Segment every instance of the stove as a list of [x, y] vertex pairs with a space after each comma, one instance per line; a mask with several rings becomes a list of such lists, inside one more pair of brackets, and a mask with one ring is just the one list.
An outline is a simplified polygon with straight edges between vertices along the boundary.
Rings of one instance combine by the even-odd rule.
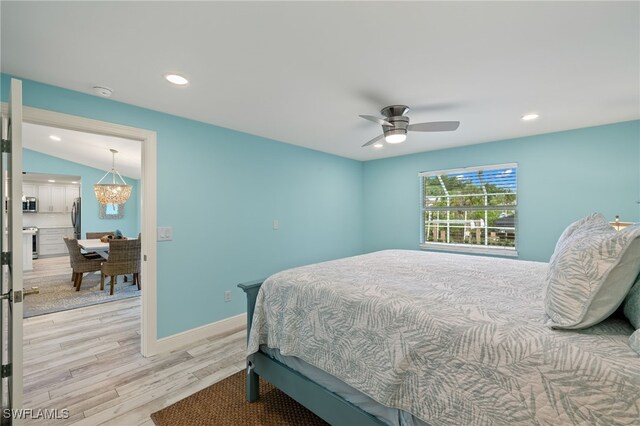
[[33, 231], [34, 232], [32, 238], [32, 259], [37, 259], [38, 257], [38, 228], [34, 226], [26, 226], [28, 227], [23, 227], [23, 230]]

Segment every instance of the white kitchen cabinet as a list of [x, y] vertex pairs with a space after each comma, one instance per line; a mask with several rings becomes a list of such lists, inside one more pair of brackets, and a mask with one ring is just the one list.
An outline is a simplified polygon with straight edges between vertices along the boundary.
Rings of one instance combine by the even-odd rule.
[[39, 228], [38, 250], [39, 256], [47, 256], [64, 255], [69, 254], [63, 237], [73, 238], [73, 227], [58, 227], [56, 228]]
[[28, 197], [38, 197], [38, 193], [36, 184], [27, 183], [23, 183], [23, 196]]
[[39, 205], [38, 210], [39, 213], [64, 213], [70, 211], [70, 207], [66, 209], [66, 186], [60, 185], [38, 185], [38, 201]]
[[71, 212], [74, 200], [80, 196], [80, 190], [79, 186], [71, 185], [65, 186], [65, 199], [64, 212]]
[[38, 212], [41, 213], [51, 212], [52, 207], [51, 202], [51, 190], [50, 186], [40, 185], [38, 188]]
[[36, 197], [38, 200], [38, 213], [67, 213], [71, 212], [74, 200], [80, 196], [80, 185], [74, 185], [39, 184], [27, 182], [23, 184], [23, 195], [26, 197]]
[[38, 213], [55, 213], [54, 206], [54, 195], [59, 199], [61, 198], [62, 203], [56, 201], [56, 206], [61, 210], [65, 207], [63, 206], [64, 200], [64, 187], [60, 186], [46, 185], [38, 185]]
[[59, 186], [53, 185], [55, 186], [51, 186], [51, 196], [52, 212], [57, 213], [61, 212], [65, 212], [65, 186]]

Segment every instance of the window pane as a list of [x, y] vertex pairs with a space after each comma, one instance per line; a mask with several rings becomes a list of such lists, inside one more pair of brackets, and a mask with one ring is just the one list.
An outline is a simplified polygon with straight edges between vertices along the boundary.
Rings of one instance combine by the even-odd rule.
[[452, 208], [459, 207], [472, 208], [488, 206], [496, 207], [515, 206], [517, 203], [517, 194], [513, 193], [495, 193], [491, 194], [480, 194], [474, 195], [470, 194], [450, 195], [449, 197], [443, 196], [433, 197], [435, 196], [426, 196], [424, 200], [424, 208], [441, 207], [441, 208], [452, 207]]
[[502, 210], [466, 211], [452, 210], [448, 212], [442, 211], [424, 211], [424, 241], [444, 243], [515, 247], [516, 224], [516, 210]]
[[517, 180], [517, 168], [513, 165], [501, 167], [491, 166], [484, 168], [457, 170], [427, 173], [422, 177], [423, 191], [423, 242], [493, 246], [515, 247], [516, 232]]

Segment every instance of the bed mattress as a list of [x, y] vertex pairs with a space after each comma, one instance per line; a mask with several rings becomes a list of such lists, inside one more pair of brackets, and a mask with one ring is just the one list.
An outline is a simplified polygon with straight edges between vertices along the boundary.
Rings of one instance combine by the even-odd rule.
[[250, 355], [262, 345], [278, 349], [282, 355], [296, 357], [326, 372], [385, 406], [403, 410], [432, 425], [519, 424], [637, 424], [640, 420], [640, 357], [628, 347], [628, 339], [633, 330], [626, 320], [613, 318], [589, 329], [578, 331], [553, 330], [544, 326], [545, 316], [542, 303], [542, 289], [548, 264], [486, 257], [400, 250], [389, 250], [282, 271], [264, 282], [258, 295], [248, 349]]

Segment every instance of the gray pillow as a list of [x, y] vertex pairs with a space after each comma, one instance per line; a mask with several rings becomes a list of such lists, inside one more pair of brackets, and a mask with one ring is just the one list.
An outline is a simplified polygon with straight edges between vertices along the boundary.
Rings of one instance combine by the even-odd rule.
[[640, 329], [637, 329], [631, 336], [629, 340], [631, 348], [637, 353], [640, 354]]
[[636, 330], [630, 337], [629, 342], [632, 349], [640, 355], [640, 274], [626, 298], [624, 304], [624, 314], [629, 320]]
[[580, 329], [595, 325], [609, 316], [620, 306], [640, 271], [640, 233], [640, 225], [631, 226], [617, 232], [601, 214], [593, 214], [569, 226], [563, 234], [564, 239], [557, 244], [556, 250], [551, 257], [544, 296], [545, 310], [549, 318], [545, 324], [553, 328]]
[[638, 275], [635, 283], [628, 294], [625, 300], [623, 309], [625, 315], [636, 329], [640, 329], [640, 275]]

